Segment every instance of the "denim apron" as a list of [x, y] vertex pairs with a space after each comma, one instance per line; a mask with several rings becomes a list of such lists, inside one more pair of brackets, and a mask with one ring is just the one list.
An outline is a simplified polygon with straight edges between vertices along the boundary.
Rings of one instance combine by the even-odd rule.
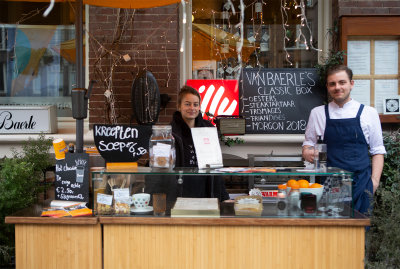
[[371, 178], [371, 167], [368, 146], [361, 127], [360, 118], [364, 105], [361, 104], [356, 117], [355, 118], [335, 119], [330, 119], [328, 109], [328, 105], [325, 105], [326, 124], [324, 136], [324, 141], [327, 145], [327, 165], [331, 167], [336, 167], [353, 172], [353, 185], [352, 194], [353, 199], [354, 209], [364, 214], [368, 212], [373, 191], [373, 186]]

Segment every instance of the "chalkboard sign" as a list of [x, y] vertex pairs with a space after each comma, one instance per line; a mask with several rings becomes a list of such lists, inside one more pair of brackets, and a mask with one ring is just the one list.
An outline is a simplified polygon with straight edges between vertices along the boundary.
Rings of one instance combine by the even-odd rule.
[[93, 130], [95, 144], [101, 156], [108, 162], [134, 162], [147, 153], [148, 153], [150, 137], [152, 133], [152, 127], [147, 125], [138, 126], [120, 125], [94, 125]]
[[55, 198], [59, 200], [89, 202], [89, 155], [86, 153], [66, 153], [64, 160], [57, 160], [56, 163]]
[[310, 111], [315, 107], [323, 104], [326, 99], [326, 93], [320, 85], [319, 78], [316, 69], [309, 68], [291, 69], [277, 69], [251, 68], [249, 69], [243, 69], [242, 76], [240, 83], [241, 98], [240, 107], [240, 113], [246, 120], [246, 133], [297, 134], [304, 133], [305, 131]]

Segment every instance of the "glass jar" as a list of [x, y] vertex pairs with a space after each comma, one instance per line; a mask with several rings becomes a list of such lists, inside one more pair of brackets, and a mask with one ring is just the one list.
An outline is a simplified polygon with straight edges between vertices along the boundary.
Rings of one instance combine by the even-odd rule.
[[167, 168], [172, 169], [175, 165], [175, 143], [174, 138], [172, 135], [172, 129], [171, 125], [153, 125], [152, 130], [152, 135], [150, 139], [149, 146], [150, 163], [150, 167], [155, 168]]
[[289, 215], [292, 216], [300, 216], [300, 210], [299, 205], [300, 197], [299, 184], [294, 184], [291, 186], [291, 190], [288, 197], [289, 205]]
[[277, 202], [276, 207], [278, 216], [287, 216], [288, 214], [287, 210], [288, 206], [287, 207], [286, 185], [282, 184], [280, 185], [278, 185]]

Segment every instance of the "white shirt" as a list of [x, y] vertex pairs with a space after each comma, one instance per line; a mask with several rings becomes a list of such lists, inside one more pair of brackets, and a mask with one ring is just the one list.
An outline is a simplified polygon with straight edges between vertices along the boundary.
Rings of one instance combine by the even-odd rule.
[[[381, 125], [378, 113], [377, 113], [376, 109], [369, 106], [365, 106], [361, 114], [360, 119], [361, 127], [365, 138], [370, 148], [369, 152], [372, 155], [381, 154], [385, 154], [386, 152], [383, 142]], [[324, 105], [313, 108], [310, 114], [305, 134], [305, 141], [303, 142], [303, 146], [313, 146], [316, 144], [319, 134], [323, 139], [326, 125], [325, 106]], [[329, 115], [331, 119], [355, 118], [360, 107], [360, 103], [352, 99], [348, 102], [341, 108], [334, 102], [329, 102], [328, 107]]]

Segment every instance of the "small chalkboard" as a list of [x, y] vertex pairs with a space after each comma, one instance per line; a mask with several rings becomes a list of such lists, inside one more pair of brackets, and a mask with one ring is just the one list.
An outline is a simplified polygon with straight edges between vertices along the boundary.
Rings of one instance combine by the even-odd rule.
[[135, 126], [123, 125], [94, 125], [93, 130], [95, 144], [101, 156], [108, 162], [136, 162], [139, 158], [148, 153], [150, 137], [152, 133], [152, 127], [148, 125]]
[[66, 153], [64, 160], [57, 160], [55, 169], [56, 173], [55, 188], [55, 198], [59, 200], [89, 202], [89, 155], [86, 153]]
[[326, 99], [326, 94], [320, 84], [319, 77], [316, 69], [309, 68], [277, 69], [252, 68], [248, 69], [243, 69], [242, 76], [240, 83], [241, 100], [240, 105], [240, 113], [246, 120], [246, 133], [251, 134], [261, 133], [282, 134], [297, 134], [304, 133], [306, 128], [309, 115], [312, 109], [317, 106], [322, 105]]

